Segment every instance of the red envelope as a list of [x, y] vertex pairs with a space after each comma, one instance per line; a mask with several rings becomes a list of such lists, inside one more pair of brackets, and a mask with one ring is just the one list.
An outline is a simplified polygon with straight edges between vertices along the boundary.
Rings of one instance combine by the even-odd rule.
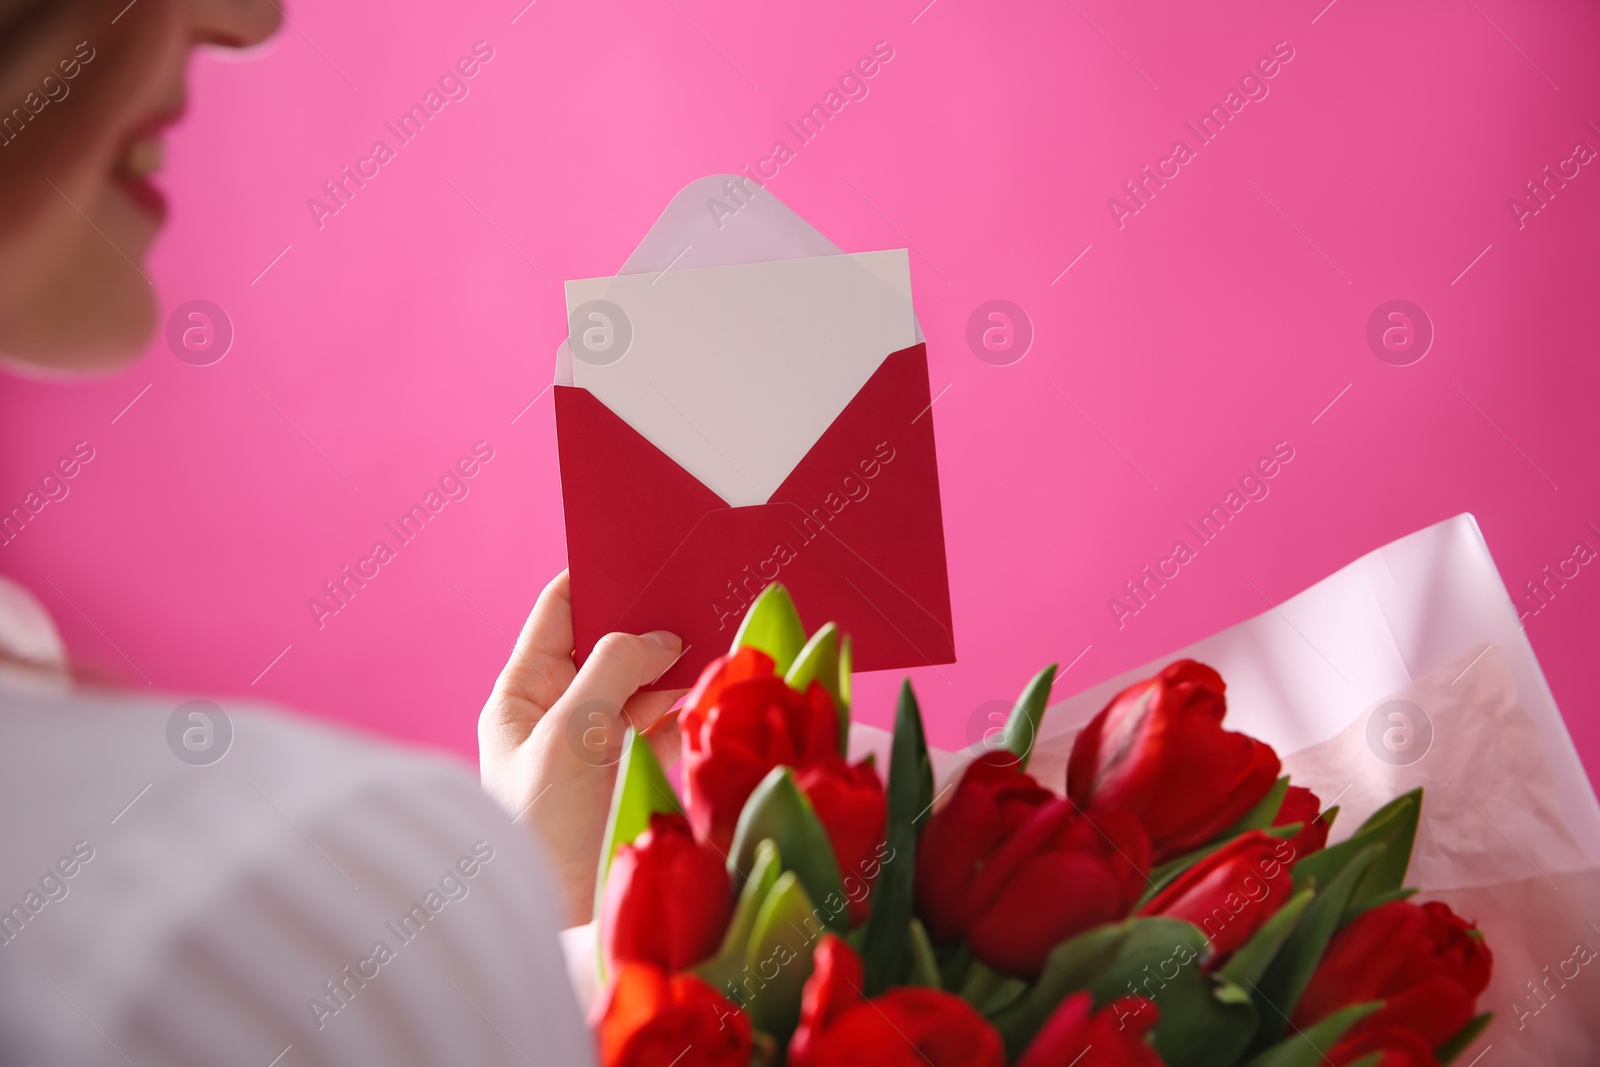
[[577, 656], [581, 664], [604, 633], [666, 629], [683, 637], [685, 653], [650, 689], [689, 688], [710, 661], [726, 652], [750, 602], [772, 580], [788, 586], [809, 630], [833, 620], [854, 640], [854, 668], [865, 671], [948, 663], [955, 659], [925, 343], [890, 354], [765, 504], [732, 508], [584, 389], [565, 385], [554, 387]]

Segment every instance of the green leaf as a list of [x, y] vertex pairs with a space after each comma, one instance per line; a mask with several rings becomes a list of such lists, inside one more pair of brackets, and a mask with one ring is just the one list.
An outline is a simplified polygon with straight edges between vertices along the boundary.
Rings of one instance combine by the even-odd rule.
[[962, 988], [974, 963], [969, 944], [965, 941], [952, 944], [937, 946], [935, 950], [940, 962], [941, 988], [948, 990], [958, 990]]
[[978, 1011], [987, 1018], [993, 1018], [1017, 1001], [1028, 989], [1028, 983], [1016, 978], [1006, 978], [977, 1007]]
[[937, 989], [941, 988], [940, 972], [935, 952], [925, 929], [918, 919], [913, 917], [909, 923], [909, 939], [911, 950], [910, 984]]
[[847, 699], [840, 687], [842, 679], [840, 655], [839, 630], [835, 623], [829, 622], [815, 633], [800, 652], [785, 676], [786, 682], [797, 691], [804, 692], [813, 680], [820, 683], [833, 701], [838, 717], [838, 743], [841, 754], [847, 754], [850, 717]]
[[1033, 677], [1017, 700], [1006, 722], [1003, 748], [1018, 756], [1018, 771], [1025, 770], [1034, 744], [1055, 678], [1058, 664], [1050, 664]]
[[[1262, 1011], [1263, 1023], [1255, 1046], [1258, 1050], [1282, 1038], [1286, 1018], [1292, 1015], [1299, 999], [1323, 955], [1357, 886], [1384, 849], [1375, 843], [1361, 851], [1325, 884], [1315, 883], [1313, 899], [1288, 938], [1257, 983], [1251, 983], [1252, 992], [1271, 1009]], [[1303, 887], [1297, 868], [1296, 875], [1297, 891]]]
[[1314, 893], [1313, 887], [1306, 887], [1294, 895], [1266, 921], [1256, 933], [1230, 957], [1219, 973], [1227, 980], [1237, 985], [1248, 986], [1257, 983], [1293, 931], [1301, 916], [1311, 903]]
[[599, 919], [609, 867], [618, 848], [633, 841], [648, 828], [651, 815], [657, 813], [682, 813], [683, 809], [648, 740], [630, 727], [625, 737], [610, 809], [603, 837], [597, 881], [595, 917]]
[[1396, 798], [1373, 813], [1348, 840], [1309, 855], [1294, 865], [1293, 872], [1297, 886], [1309, 878], [1325, 886], [1357, 856], [1372, 846], [1379, 846], [1380, 852], [1352, 893], [1344, 921], [1370, 906], [1372, 902], [1402, 887], [1409, 862], [1421, 809], [1422, 792], [1419, 788]]
[[973, 960], [968, 968], [962, 985], [958, 991], [958, 995], [976, 1008], [985, 1002], [1009, 979], [980, 961]]
[[1335, 1012], [1267, 1049], [1248, 1063], [1248, 1067], [1319, 1067], [1327, 1061], [1326, 1054], [1355, 1023], [1377, 1011], [1383, 1005], [1380, 1001], [1352, 1005]]
[[992, 1017], [1018, 1000], [1029, 988], [1027, 983], [993, 970], [981, 962], [972, 961], [959, 992], [960, 996], [986, 1017]]
[[847, 712], [852, 705], [852, 670], [853, 654], [851, 637], [847, 633], [842, 640], [839, 661], [839, 679], [838, 686], [841, 697], [841, 701]]
[[1352, 906], [1359, 907], [1368, 899], [1399, 889], [1403, 886], [1413, 848], [1423, 802], [1423, 789], [1419, 787], [1409, 793], [1403, 794], [1375, 813], [1353, 836], [1381, 840], [1385, 846], [1383, 853], [1374, 863], [1352, 897]]
[[913, 879], [920, 820], [927, 818], [933, 799], [932, 771], [919, 709], [909, 679], [902, 684], [891, 748], [887, 795], [886, 853], [871, 895], [871, 912], [862, 933], [862, 954], [868, 996], [876, 996], [892, 985], [904, 984], [910, 971], [909, 922], [913, 912]]
[[786, 871], [795, 873], [812, 899], [820, 904], [829, 927], [843, 933], [849, 927], [848, 905], [844, 894], [840, 872], [828, 836], [803, 792], [796, 786], [791, 768], [779, 766], [770, 771], [752, 793], [741, 812], [728, 858], [729, 872], [736, 886], [742, 886], [754, 871], [758, 847], [769, 838], [773, 842]]
[[1170, 1067], [1232, 1067], [1258, 1027], [1256, 1009], [1247, 994], [1230, 984], [1215, 980], [1200, 969], [1208, 943], [1200, 930], [1185, 921], [1151, 916], [1094, 928], [1055, 947], [1038, 981], [1012, 1005], [999, 1013], [993, 1021], [1006, 1043], [1010, 1061], [1020, 1056], [1061, 1001], [1081, 989], [1091, 992], [1097, 1009], [1117, 997], [1131, 994], [1145, 996], [1156, 1004], [1161, 1016], [1150, 1037], [1157, 1052]]
[[751, 995], [743, 1004], [755, 1027], [779, 1037], [780, 1042], [786, 1040], [798, 1024], [803, 986], [812, 971], [812, 955], [824, 928], [817, 920], [817, 911], [795, 871], [788, 871], [779, 876], [759, 910], [744, 959], [744, 973], [754, 979], [745, 985]]
[[757, 844], [751, 866], [728, 927], [719, 955], [727, 957], [742, 956], [751, 936], [759, 910], [782, 872], [781, 855], [775, 842], [768, 837]]
[[805, 644], [805, 633], [796, 608], [785, 587], [778, 583], [771, 583], [759, 594], [748, 610], [735, 636], [732, 648], [753, 647], [763, 651], [774, 660], [777, 674], [786, 674]]
[[1473, 1018], [1436, 1050], [1435, 1055], [1440, 1067], [1446, 1067], [1471, 1047], [1493, 1019], [1494, 1014], [1490, 1012], [1481, 1014]]

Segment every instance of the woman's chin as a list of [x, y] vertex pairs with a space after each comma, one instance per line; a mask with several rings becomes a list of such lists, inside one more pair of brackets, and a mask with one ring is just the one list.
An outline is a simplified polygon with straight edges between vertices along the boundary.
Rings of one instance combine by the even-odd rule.
[[29, 324], [40, 328], [21, 334], [0, 329], [0, 367], [18, 376], [42, 380], [54, 380], [115, 373], [137, 361], [146, 349], [156, 322], [155, 294], [150, 286], [140, 283], [137, 290], [127, 289], [112, 296], [109, 308], [103, 294], [93, 313], [75, 313], [67, 308], [41, 322]]

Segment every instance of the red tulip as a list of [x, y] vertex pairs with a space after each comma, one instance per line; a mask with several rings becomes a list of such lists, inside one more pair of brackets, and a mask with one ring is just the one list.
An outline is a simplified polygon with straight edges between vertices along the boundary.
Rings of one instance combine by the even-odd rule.
[[1309, 789], [1290, 784], [1273, 826], [1284, 826], [1300, 822], [1304, 826], [1290, 841], [1292, 859], [1290, 863], [1325, 847], [1329, 829], [1328, 823], [1321, 815], [1321, 800]]
[[1379, 906], [1357, 917], [1335, 935], [1291, 1016], [1295, 1026], [1302, 1029], [1347, 1005], [1382, 999], [1385, 1007], [1358, 1024], [1352, 1033], [1359, 1036], [1391, 1025], [1418, 1035], [1431, 1049], [1439, 1046], [1473, 1018], [1476, 999], [1488, 985], [1494, 957], [1473, 924], [1461, 920], [1445, 903], [1397, 901]]
[[1004, 1067], [1004, 1048], [999, 1034], [966, 1001], [950, 993], [919, 987], [898, 987], [868, 1001], [863, 994], [864, 978], [861, 960], [844, 941], [829, 933], [818, 944], [814, 958], [814, 969], [803, 990], [800, 1024], [789, 1045], [787, 1064], [796, 1067]]
[[1144, 1039], [1144, 1033], [1154, 1025], [1159, 1017], [1154, 1004], [1139, 997], [1121, 997], [1094, 1013], [1092, 997], [1088, 992], [1077, 992], [1062, 1001], [1037, 1034], [1016, 1067], [1162, 1067], [1163, 1061]]
[[798, 767], [838, 750], [838, 719], [831, 699], [820, 683], [813, 681], [803, 695], [790, 687], [774, 670], [774, 660], [758, 650], [745, 646], [707, 666], [679, 717], [685, 761], [685, 792], [690, 819], [697, 831], [724, 852], [730, 847], [743, 802], [771, 769], [780, 765]]
[[1214, 954], [1210, 963], [1213, 967], [1249, 940], [1289, 898], [1293, 881], [1287, 861], [1292, 857], [1288, 843], [1256, 830], [1241, 835], [1186, 870], [1152, 899], [1139, 914], [1166, 916], [1187, 921], [1200, 928], [1210, 940]]
[[1121, 691], [1078, 735], [1068, 764], [1067, 794], [1087, 811], [1124, 811], [1139, 817], [1150, 837], [1155, 863], [1165, 862], [1204, 844], [1238, 820], [1268, 793], [1278, 776], [1281, 763], [1271, 747], [1248, 736], [1223, 730], [1225, 684], [1216, 671], [1191, 659], [1171, 663], [1156, 676]]
[[603, 1067], [748, 1067], [752, 1048], [751, 1026], [747, 1016], [700, 978], [691, 974], [669, 975], [652, 964], [624, 963], [614, 972], [611, 984], [597, 1003], [593, 1017]]
[[1423, 1039], [1411, 1032], [1394, 1026], [1386, 1026], [1370, 1031], [1363, 1030], [1355, 1036], [1342, 1039], [1328, 1052], [1328, 1060], [1336, 1067], [1349, 1067], [1375, 1052], [1381, 1053], [1381, 1057], [1370, 1067], [1439, 1067], [1433, 1051]]
[[722, 855], [697, 841], [683, 815], [658, 813], [651, 815], [650, 826], [633, 843], [622, 845], [613, 859], [607, 879], [602, 912], [602, 948], [608, 969], [626, 961], [648, 962], [675, 973], [715, 953], [724, 934], [732, 908], [732, 889]]
[[1148, 884], [1149, 846], [1145, 833], [1135, 818], [1116, 812], [1085, 816], [1078, 814], [1068, 800], [1053, 800], [1038, 810], [994, 855], [971, 885], [966, 899], [971, 921], [967, 936], [975, 957], [997, 971], [1031, 980], [1037, 978], [1050, 951], [1057, 944], [1089, 928], [1126, 917]]
[[851, 923], [859, 924], [869, 913], [868, 892], [878, 872], [881, 846], [885, 843], [887, 804], [883, 786], [872, 763], [866, 759], [851, 767], [835, 752], [799, 768], [795, 775], [796, 783], [809, 799], [832, 844], [850, 906]]
[[915, 885], [917, 910], [933, 940], [944, 944], [964, 938], [969, 918], [965, 904], [966, 891], [984, 863], [1040, 806], [1056, 798], [1019, 769], [1016, 758], [1008, 753], [994, 752], [983, 755], [966, 768], [949, 803], [936, 812], [929, 822], [917, 852]]
[[1054, 945], [1089, 927], [1125, 917], [1146, 886], [1150, 846], [1135, 818], [1115, 812], [1085, 818], [1070, 801], [1055, 798], [1035, 785], [1029, 777], [1004, 764], [1015, 758], [994, 752], [970, 765], [949, 802], [930, 820], [917, 849], [915, 888], [917, 908], [934, 939], [943, 943], [967, 938], [975, 957], [996, 970], [1019, 977], [1035, 979]]

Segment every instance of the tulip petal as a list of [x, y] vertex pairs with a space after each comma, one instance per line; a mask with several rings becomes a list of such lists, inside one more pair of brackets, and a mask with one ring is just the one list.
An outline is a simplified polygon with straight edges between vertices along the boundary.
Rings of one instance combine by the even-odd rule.
[[[1160, 892], [1190, 869], [1227, 845], [1230, 841], [1220, 838], [1195, 850], [1156, 866], [1150, 870], [1148, 888], [1140, 900], [1135, 910], [1141, 909]], [[1286, 840], [1295, 836], [1300, 828], [1297, 823], [1287, 826], [1273, 826], [1261, 831], [1271, 837]]]
[[1115, 875], [1098, 855], [1057, 851], [1033, 856], [1013, 873], [997, 896], [978, 914], [968, 933], [975, 957], [998, 971], [1024, 979], [1034, 977], [1043, 965], [1051, 947], [1091, 927], [1122, 918], [1128, 906]]
[[758, 649], [774, 659], [776, 672], [781, 675], [787, 672], [805, 644], [805, 632], [793, 600], [782, 583], [771, 583], [759, 594], [748, 610], [734, 638], [732, 651], [746, 646]]

